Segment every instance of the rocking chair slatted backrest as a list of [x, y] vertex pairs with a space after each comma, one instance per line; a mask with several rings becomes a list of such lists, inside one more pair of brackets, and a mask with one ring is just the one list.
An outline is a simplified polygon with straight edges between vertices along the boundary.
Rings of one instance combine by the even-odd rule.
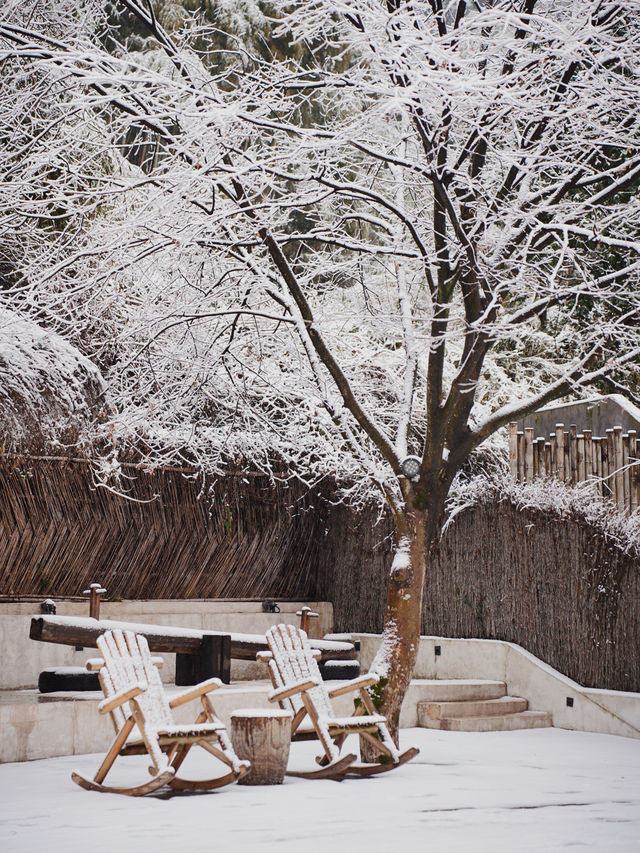
[[[276, 625], [266, 632], [267, 641], [274, 654], [273, 658], [268, 662], [274, 686], [282, 687], [309, 679], [318, 681], [318, 686], [310, 689], [308, 693], [318, 714], [327, 717], [334, 715], [329, 697], [311, 648], [306, 642], [307, 636], [305, 632], [291, 625]], [[289, 705], [295, 717], [297, 713], [302, 711], [304, 705], [300, 694], [296, 694], [283, 701]]]
[[[157, 728], [173, 724], [173, 718], [158, 669], [153, 662], [146, 638], [142, 635], [117, 630], [98, 637], [97, 644], [105, 662], [100, 674], [105, 695], [109, 696], [126, 689], [137, 681], [146, 684], [146, 690], [136, 700], [148, 724]], [[128, 705], [120, 709], [122, 723], [130, 716], [131, 712]]]
[[[128, 705], [115, 707], [111, 712], [110, 715], [116, 733], [120, 731], [129, 717], [132, 715]], [[107, 668], [103, 665], [98, 674], [100, 683], [105, 697], [113, 697], [117, 692], [113, 680]], [[98, 647], [100, 646], [98, 640]]]

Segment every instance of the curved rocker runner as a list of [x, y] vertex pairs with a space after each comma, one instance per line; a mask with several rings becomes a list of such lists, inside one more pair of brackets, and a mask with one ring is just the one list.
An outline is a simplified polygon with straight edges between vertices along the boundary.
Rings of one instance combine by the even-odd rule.
[[[72, 781], [89, 790], [138, 796], [150, 793], [166, 786], [178, 790], [211, 790], [233, 782], [245, 775], [250, 765], [236, 756], [224, 724], [215, 714], [208, 694], [222, 685], [220, 679], [213, 678], [187, 689], [168, 701], [158, 670], [163, 660], [151, 657], [146, 638], [142, 635], [117, 630], [103, 634], [96, 642], [103, 658], [89, 661], [86, 668], [99, 671], [99, 678], [105, 697], [98, 707], [101, 714], [109, 713], [117, 735], [92, 781], [74, 771]], [[148, 771], [155, 777], [139, 785], [117, 787], [104, 784], [104, 780], [118, 755], [149, 754], [152, 764]], [[224, 775], [204, 780], [187, 780], [176, 775], [193, 745], [201, 746], [230, 769]], [[194, 699], [200, 699], [202, 709], [193, 724], [174, 724], [172, 709]], [[140, 737], [129, 739], [136, 726]]]

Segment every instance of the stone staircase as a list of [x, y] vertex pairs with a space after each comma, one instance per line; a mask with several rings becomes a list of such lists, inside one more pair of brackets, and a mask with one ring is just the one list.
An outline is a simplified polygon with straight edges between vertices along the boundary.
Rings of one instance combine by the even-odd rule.
[[452, 731], [485, 732], [545, 727], [552, 726], [551, 712], [528, 710], [527, 699], [508, 696], [504, 681], [466, 680], [437, 680], [421, 685], [422, 698], [417, 705], [418, 725], [422, 727]]

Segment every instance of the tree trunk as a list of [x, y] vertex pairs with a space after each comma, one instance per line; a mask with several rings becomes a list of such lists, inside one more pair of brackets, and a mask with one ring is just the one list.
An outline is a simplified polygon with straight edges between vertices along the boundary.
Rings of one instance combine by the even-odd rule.
[[[376, 707], [387, 719], [390, 731], [397, 744], [398, 738], [400, 708], [412, 677], [419, 646], [424, 580], [430, 552], [437, 540], [440, 528], [440, 507], [437, 501], [431, 500], [428, 509], [408, 508], [396, 518], [396, 552], [392, 563], [388, 585], [385, 618], [381, 644], [372, 664], [371, 671], [380, 675], [381, 681], [370, 690]], [[361, 740], [362, 759], [366, 761], [378, 761], [375, 747]]]

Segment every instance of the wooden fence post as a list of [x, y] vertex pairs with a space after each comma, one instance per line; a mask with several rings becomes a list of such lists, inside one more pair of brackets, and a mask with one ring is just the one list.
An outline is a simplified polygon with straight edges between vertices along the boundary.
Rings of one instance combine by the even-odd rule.
[[640, 438], [637, 438], [635, 444], [635, 457], [638, 461], [635, 467], [636, 501], [636, 505], [640, 508]]
[[622, 458], [621, 462], [623, 491], [623, 508], [625, 512], [628, 512], [630, 508], [630, 482], [629, 453], [629, 437], [628, 433], [622, 435]]
[[594, 473], [598, 479], [598, 490], [601, 495], [603, 494], [602, 473], [603, 469], [602, 456], [602, 437], [595, 437], [592, 439], [594, 454], [593, 464], [594, 468]]
[[628, 436], [629, 438], [629, 503], [630, 511], [633, 512], [638, 508], [638, 478], [639, 466], [636, 449], [637, 443], [637, 430], [629, 430]]
[[568, 476], [567, 478], [570, 483], [575, 485], [577, 481], [577, 424], [571, 424], [569, 428], [568, 445]]
[[517, 423], [512, 421], [509, 425], [509, 456], [511, 475], [514, 479], [518, 480], [518, 436]]
[[585, 480], [590, 480], [593, 473], [593, 457], [592, 434], [592, 430], [583, 430], [584, 442], [584, 456], [585, 476]]
[[603, 494], [612, 496], [615, 500], [615, 484], [611, 474], [614, 469], [614, 446], [613, 429], [606, 429], [606, 444], [603, 448], [603, 471], [604, 483], [606, 483], [606, 490]]
[[518, 480], [523, 483], [525, 479], [525, 454], [524, 441], [525, 437], [524, 432], [520, 431], [517, 434], [518, 471]]
[[544, 437], [540, 437], [535, 440], [534, 447], [535, 447], [534, 460], [534, 468], [535, 472], [538, 477], [543, 477], [547, 476], [545, 464], [545, 456], [544, 451], [545, 445], [545, 441]]
[[615, 497], [617, 505], [619, 509], [624, 509], [624, 490], [623, 467], [623, 453], [622, 430], [622, 426], [617, 426], [613, 428], [614, 440], [614, 467], [615, 489]]
[[534, 428], [525, 428], [524, 433], [525, 466], [524, 478], [526, 482], [532, 482], [534, 478], [533, 451]]
[[576, 482], [582, 482], [586, 480], [585, 465], [585, 437], [582, 433], [576, 436], [576, 450], [575, 454]]
[[82, 594], [86, 596], [90, 596], [89, 602], [90, 604], [89, 616], [99, 621], [100, 615], [100, 611], [101, 595], [108, 591], [98, 583], [91, 583], [88, 590], [84, 590]]
[[560, 424], [556, 424], [555, 439], [555, 449], [556, 453], [555, 458], [555, 468], [554, 472], [556, 477], [561, 481], [565, 481], [565, 458], [564, 447], [565, 443], [564, 426], [561, 422]]

